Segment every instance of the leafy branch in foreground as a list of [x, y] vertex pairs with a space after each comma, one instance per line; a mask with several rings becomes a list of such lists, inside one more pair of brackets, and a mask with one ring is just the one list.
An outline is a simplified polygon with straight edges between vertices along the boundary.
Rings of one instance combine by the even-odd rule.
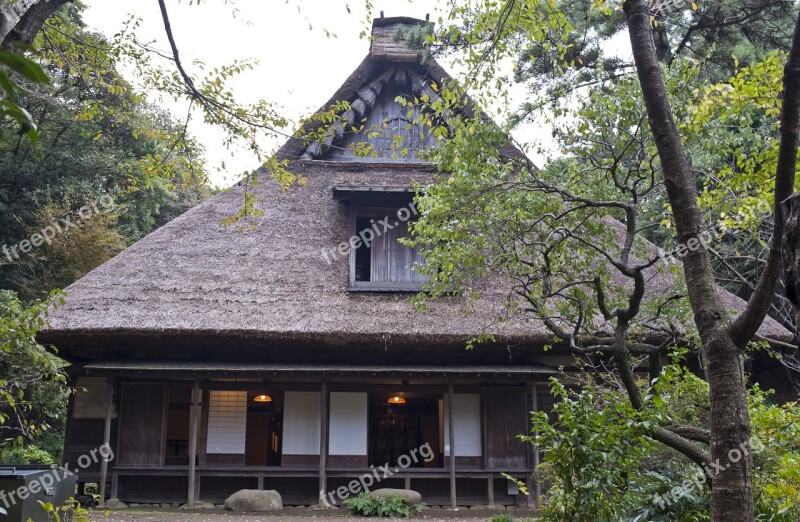
[[21, 303], [13, 292], [2, 290], [0, 294], [0, 364], [4, 378], [0, 380], [0, 445], [29, 438], [49, 429], [48, 424], [32, 422], [29, 416], [35, 404], [31, 400], [31, 394], [35, 387], [43, 383], [53, 383], [66, 386], [66, 377], [62, 371], [63, 362], [54, 356], [35, 340], [36, 332], [45, 325], [49, 307], [64, 302], [61, 293], [53, 292], [49, 299], [26, 306]]

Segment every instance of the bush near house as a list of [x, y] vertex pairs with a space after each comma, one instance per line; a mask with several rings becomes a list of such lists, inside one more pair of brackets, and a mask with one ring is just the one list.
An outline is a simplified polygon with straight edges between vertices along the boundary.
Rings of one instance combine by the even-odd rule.
[[423, 504], [411, 504], [406, 497], [399, 495], [392, 495], [387, 498], [375, 497], [370, 497], [365, 494], [361, 494], [353, 498], [348, 499], [344, 501], [344, 505], [348, 507], [350, 512], [355, 515], [369, 517], [408, 518], [421, 512], [424, 506]]
[[[701, 522], [710, 519], [710, 491], [697, 466], [675, 452], [654, 444], [646, 435], [649, 418], [632, 411], [625, 397], [617, 390], [597, 385], [584, 386], [580, 392], [571, 392], [554, 379], [551, 391], [562, 400], [554, 407], [552, 419], [540, 411], [533, 415], [533, 436], [523, 438], [543, 452], [543, 461], [537, 474], [548, 496], [542, 512], [544, 522], [645, 522]], [[756, 387], [749, 390], [756, 522], [795, 522], [800, 520], [800, 406], [796, 402], [780, 405], [769, 402], [770, 395]], [[708, 386], [703, 380], [685, 371], [678, 371], [656, 387], [663, 405], [655, 411], [678, 424], [694, 424], [702, 427], [708, 415]], [[700, 477], [687, 489], [684, 482], [688, 477]]]

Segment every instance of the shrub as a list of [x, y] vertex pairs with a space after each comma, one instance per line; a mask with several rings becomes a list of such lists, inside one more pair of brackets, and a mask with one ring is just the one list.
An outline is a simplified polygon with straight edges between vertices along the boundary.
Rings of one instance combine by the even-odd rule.
[[520, 519], [519, 520], [508, 514], [499, 514], [492, 517], [491, 522], [536, 522], [535, 519], [528, 518]]
[[370, 517], [378, 517], [407, 518], [418, 513], [423, 509], [423, 505], [419, 504], [415, 505], [410, 503], [406, 497], [397, 494], [389, 496], [388, 498], [376, 497], [370, 497], [365, 494], [361, 494], [356, 497], [345, 500], [344, 505], [348, 507], [350, 512], [355, 515]]
[[[537, 480], [547, 492], [548, 503], [543, 510], [543, 520], [550, 522], [627, 520], [633, 522], [701, 522], [710, 520], [710, 493], [700, 469], [675, 451], [653, 443], [646, 436], [648, 425], [659, 424], [692, 425], [707, 429], [708, 413], [708, 384], [676, 364], [666, 367], [647, 399], [652, 411], [650, 415], [630, 410], [626, 397], [617, 391], [594, 385], [587, 386], [578, 394], [569, 395], [564, 387], [555, 381], [551, 392], [560, 400], [554, 408], [552, 421], [543, 413], [534, 414], [533, 423], [534, 436], [524, 438], [543, 452], [544, 458], [536, 473]], [[753, 487], [756, 522], [800, 522], [800, 404], [794, 402], [781, 405], [770, 403], [768, 394], [756, 387], [749, 391], [751, 426], [751, 453], [753, 460]], [[684, 486], [687, 479], [693, 484], [689, 487]]]
[[[710, 522], [709, 508], [710, 502], [710, 492], [708, 486], [703, 481], [703, 476], [696, 476], [701, 472], [691, 464], [664, 469], [659, 472], [646, 471], [636, 476], [631, 491], [631, 495], [639, 505], [634, 507], [630, 516], [631, 522]], [[684, 488], [686, 478], [694, 475], [691, 480], [693, 487], [688, 489]], [[673, 491], [683, 491], [680, 495], [674, 496]]]
[[800, 404], [793, 402], [781, 405], [769, 404], [767, 394], [756, 388], [750, 392], [751, 427], [753, 438], [760, 443], [753, 456], [753, 477], [757, 520], [772, 522], [795, 521], [800, 520]]
[[61, 506], [56, 506], [51, 503], [47, 502], [38, 501], [39, 505], [44, 509], [47, 514], [47, 518], [48, 522], [91, 522], [88, 516], [89, 512], [74, 498], [70, 498], [67, 503]]
[[548, 490], [549, 502], [542, 510], [542, 519], [549, 522], [617, 522], [622, 519], [628, 504], [628, 491], [630, 480], [655, 444], [643, 435], [651, 422], [631, 407], [627, 399], [622, 394], [587, 385], [576, 395], [570, 394], [563, 384], [553, 378], [550, 391], [558, 400], [553, 409], [555, 420], [551, 421], [544, 412], [535, 412], [532, 417], [532, 430], [535, 435], [521, 438], [530, 442], [543, 453], [543, 462], [552, 474], [553, 486]]
[[56, 463], [54, 459], [48, 452], [41, 449], [35, 445], [22, 446], [18, 445], [14, 445], [2, 452], [2, 462], [5, 464], [51, 464]]

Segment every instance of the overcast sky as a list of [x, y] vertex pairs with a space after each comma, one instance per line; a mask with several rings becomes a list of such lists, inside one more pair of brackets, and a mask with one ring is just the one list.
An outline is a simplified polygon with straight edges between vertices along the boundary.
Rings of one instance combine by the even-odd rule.
[[[190, 5], [189, 1], [167, 0], [173, 31], [185, 63], [199, 59], [211, 66], [225, 65], [235, 59], [254, 58], [260, 63], [255, 69], [244, 74], [231, 84], [237, 97], [243, 102], [263, 99], [281, 104], [285, 115], [293, 121], [308, 115], [327, 101], [367, 54], [370, 42], [358, 34], [365, 29], [366, 13], [363, 0], [228, 0], [206, 0], [199, 5]], [[83, 17], [89, 26], [110, 35], [120, 30], [130, 14], [141, 17], [142, 23], [137, 35], [140, 41], [154, 41], [157, 48], [168, 49], [157, 0], [114, 1], [104, 0], [83, 0], [88, 6]], [[222, 145], [219, 131], [194, 121], [189, 130], [205, 146], [212, 184], [226, 187], [238, 180], [243, 171], [258, 167], [257, 160], [249, 153], [242, 151], [226, 151]], [[428, 13], [434, 21], [445, 14], [446, 1], [434, 0], [374, 0], [375, 17], [383, 10], [386, 16], [410, 16], [424, 19]], [[164, 102], [176, 114], [185, 115], [185, 106]], [[325, 30], [335, 33], [336, 38], [327, 38]], [[347, 4], [352, 12], [348, 15]]]

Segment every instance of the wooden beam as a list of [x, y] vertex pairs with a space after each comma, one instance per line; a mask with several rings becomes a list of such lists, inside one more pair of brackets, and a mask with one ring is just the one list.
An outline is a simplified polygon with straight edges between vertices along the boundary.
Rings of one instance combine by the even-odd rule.
[[453, 385], [452, 381], [448, 381], [448, 408], [449, 438], [449, 471], [451, 508], [455, 509], [457, 505], [456, 488], [455, 461], [455, 447], [454, 424], [454, 416], [453, 412], [454, 408], [454, 400]]
[[[105, 418], [103, 436], [103, 444], [110, 448], [110, 438], [113, 409], [114, 379], [110, 377], [106, 379], [107, 385]], [[104, 458], [101, 462], [99, 492], [101, 508], [105, 506], [106, 484], [108, 477], [108, 460]]]
[[328, 449], [328, 407], [327, 392], [328, 382], [324, 378], [321, 383], [320, 394], [320, 453], [319, 476], [319, 503], [320, 507], [326, 507], [325, 496], [327, 489], [326, 460]]
[[[541, 509], [541, 487], [538, 479], [534, 481], [533, 488], [533, 501], [535, 509]], [[539, 408], [536, 383], [531, 386], [532, 394], [532, 408], [534, 412], [539, 411]], [[533, 473], [537, 473], [540, 459], [539, 451], [535, 448], [533, 448]]]
[[190, 414], [189, 453], [188, 499], [187, 502], [189, 508], [194, 507], [195, 501], [196, 463], [197, 457], [197, 442], [199, 418], [199, 399], [200, 393], [199, 384], [199, 380], [195, 380], [192, 392], [192, 404]]
[[[207, 446], [208, 424], [209, 414], [210, 390], [207, 383], [201, 382], [202, 403], [201, 408], [200, 423], [199, 446], [198, 453], [200, 466], [203, 466], [207, 464]], [[199, 490], [195, 497], [199, 499]]]

